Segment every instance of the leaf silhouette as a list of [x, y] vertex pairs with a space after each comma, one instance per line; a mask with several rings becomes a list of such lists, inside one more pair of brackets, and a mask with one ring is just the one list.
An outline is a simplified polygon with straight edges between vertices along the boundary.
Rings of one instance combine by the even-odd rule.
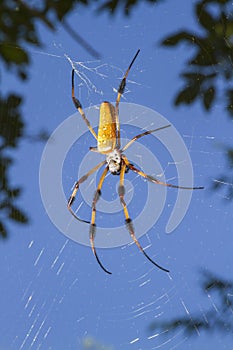
[[28, 219], [25, 213], [24, 213], [18, 208], [14, 206], [11, 206], [10, 209], [8, 216], [11, 219], [19, 223], [27, 223], [28, 221]]
[[[232, 61], [233, 63], [233, 17], [229, 11], [229, 6], [233, 6], [230, 0], [200, 0], [195, 5], [195, 15], [197, 23], [200, 25], [201, 32], [186, 30], [182, 30], [174, 34], [167, 37], [162, 41], [162, 45], [167, 46], [175, 46], [184, 43], [192, 48], [192, 53], [195, 49], [193, 56], [188, 59], [184, 70], [181, 75], [184, 81], [184, 87], [176, 94], [175, 105], [183, 103], [189, 104], [193, 103], [197, 100], [201, 100], [204, 108], [208, 111], [218, 98], [220, 98], [217, 86], [218, 80], [224, 83], [232, 80], [233, 76]], [[232, 88], [228, 82], [225, 86], [225, 100], [221, 98], [226, 107], [225, 107], [231, 117], [233, 114], [233, 103]], [[197, 81], [199, 79], [199, 88]], [[190, 89], [194, 89], [193, 93]]]

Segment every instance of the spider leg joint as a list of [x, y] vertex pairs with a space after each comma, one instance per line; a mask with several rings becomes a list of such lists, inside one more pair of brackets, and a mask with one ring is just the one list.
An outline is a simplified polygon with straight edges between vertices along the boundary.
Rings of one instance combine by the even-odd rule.
[[126, 83], [126, 78], [123, 78], [120, 84], [118, 89], [118, 93], [123, 94], [125, 89]]
[[93, 201], [93, 205], [94, 207], [96, 203], [99, 199], [101, 195], [101, 190], [99, 189], [97, 189], [94, 195]]
[[74, 96], [72, 97], [73, 101], [74, 104], [77, 109], [82, 108], [82, 106], [79, 100]]
[[123, 197], [125, 193], [125, 187], [123, 185], [119, 185], [118, 189], [118, 193], [120, 197]]
[[89, 235], [91, 240], [93, 240], [96, 234], [96, 224], [90, 224], [90, 228]]
[[132, 220], [129, 218], [128, 218], [125, 220], [127, 228], [130, 233], [131, 234], [132, 234], [134, 230]]
[[75, 197], [71, 195], [68, 201], [68, 207], [70, 207], [73, 203], [75, 199]]

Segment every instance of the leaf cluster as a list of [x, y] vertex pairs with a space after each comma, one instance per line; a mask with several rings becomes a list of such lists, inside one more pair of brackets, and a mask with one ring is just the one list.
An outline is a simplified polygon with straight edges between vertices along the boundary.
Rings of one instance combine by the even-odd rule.
[[[44, 26], [51, 30], [56, 30], [57, 24], [61, 23], [64, 27], [73, 37], [81, 45], [94, 56], [98, 57], [99, 55], [80, 35], [70, 28], [66, 19], [69, 13], [78, 5], [90, 6], [91, 4], [95, 4], [98, 13], [107, 12], [113, 15], [118, 10], [123, 9], [125, 15], [129, 15], [134, 7], [139, 4], [139, 0], [108, 0], [104, 1], [86, 0], [43, 0], [39, 2], [34, 2], [19, 0], [2, 0], [0, 3], [0, 61], [3, 61], [7, 69], [13, 69], [19, 78], [23, 79], [27, 79], [27, 68], [30, 63], [30, 55], [28, 54], [27, 47], [32, 45], [38, 47], [44, 46], [38, 32], [38, 23]], [[145, 1], [153, 4], [162, 0], [147, 0]]]
[[[11, 72], [24, 82], [28, 76], [28, 68], [30, 64], [30, 55], [28, 51], [30, 46], [39, 47], [43, 45], [38, 33], [38, 25], [41, 24], [51, 30], [55, 30], [57, 22], [62, 20], [72, 9], [77, 2], [87, 4], [88, 1], [66, 0], [68, 1], [58, 0], [54, 1], [50, 0], [44, 0], [39, 2], [35, 2], [19, 0], [1, 0], [0, 5], [0, 66]], [[28, 223], [28, 218], [22, 209], [18, 208], [15, 203], [20, 196], [22, 192], [19, 187], [13, 187], [10, 182], [10, 169], [14, 162], [13, 157], [8, 155], [13, 153], [8, 151], [17, 148], [20, 138], [25, 137], [23, 121], [20, 108], [23, 102], [22, 97], [12, 92], [6, 96], [0, 95], [0, 234], [3, 238], [8, 236], [7, 224], [8, 220], [24, 224]], [[39, 135], [39, 139], [46, 138], [45, 133]]]
[[228, 172], [224, 174], [220, 175], [220, 176], [213, 184], [213, 189], [215, 190], [219, 190], [222, 188], [224, 188], [226, 193], [224, 198], [228, 200], [229, 199], [233, 200], [233, 148], [231, 148], [227, 147], [225, 153], [226, 153], [227, 165]]
[[[105, 1], [99, 1], [100, 5], [99, 5], [97, 10], [99, 13], [105, 11], [109, 12], [108, 13], [113, 15], [114, 14], [121, 9], [122, 9], [125, 15], [127, 16], [131, 14], [132, 9], [136, 7], [141, 1], [137, 0], [109, 0]], [[146, 0], [143, 2], [147, 2], [153, 4], [157, 3], [162, 0]], [[103, 2], [103, 4], [100, 3]]]
[[[230, 116], [233, 117], [233, 87], [232, 83], [233, 73], [233, 16], [232, 2], [229, 0], [200, 0], [195, 5], [195, 14], [196, 20], [200, 27], [200, 35], [194, 31], [184, 30], [170, 36], [163, 40], [162, 45], [169, 46], [174, 46], [183, 43], [191, 48], [190, 52], [194, 53], [187, 62], [185, 69], [181, 74], [184, 82], [184, 86], [175, 98], [175, 105], [184, 104], [190, 104], [199, 99], [207, 111], [212, 107], [216, 99], [222, 98], [226, 109]], [[216, 84], [220, 82], [224, 82], [222, 89]]]
[[[26, 48], [32, 45], [34, 46], [41, 47], [42, 43], [38, 33], [38, 24], [42, 24], [51, 30], [55, 30], [56, 25], [56, 21], [61, 21], [73, 7], [77, 1], [71, 0], [64, 1], [60, 0], [53, 1], [49, 0], [45, 0], [38, 3], [38, 6], [32, 5], [31, 6], [30, 1], [16, 0], [2, 0], [0, 4], [0, 58], [4, 63], [7, 69], [15, 69], [18, 76], [22, 79], [27, 79], [27, 73], [26, 68], [30, 62], [30, 58]], [[87, 3], [87, 1], [78, 1], [81, 3]]]
[[28, 219], [25, 213], [14, 204], [15, 200], [21, 195], [21, 189], [18, 187], [12, 187], [9, 180], [9, 170], [14, 160], [9, 155], [9, 150], [16, 147], [23, 132], [24, 125], [19, 112], [19, 108], [22, 102], [21, 96], [11, 94], [6, 98], [0, 98], [0, 127], [1, 125], [0, 132], [0, 234], [3, 238], [7, 237], [7, 232], [6, 221], [10, 220], [19, 223], [27, 223]]
[[[40, 25], [44, 26], [51, 31], [55, 31], [58, 23], [62, 24], [65, 30], [82, 46], [94, 57], [98, 57], [101, 55], [95, 50], [76, 32], [70, 27], [66, 18], [77, 5], [89, 6], [94, 3], [98, 13], [106, 11], [112, 15], [118, 10], [122, 8], [126, 16], [130, 14], [133, 7], [140, 2], [137, 0], [102, 0], [98, 1], [94, 0], [44, 0], [40, 1], [20, 0], [0, 0], [0, 66], [16, 75], [20, 80], [25, 81], [28, 76], [28, 68], [30, 64], [30, 56], [29, 51], [30, 47], [43, 47], [43, 40], [40, 38], [38, 29]], [[7, 229], [5, 223], [8, 219], [23, 223], [27, 223], [28, 219], [21, 209], [18, 209], [14, 204], [16, 199], [20, 197], [21, 192], [20, 188], [11, 187], [9, 179], [9, 170], [14, 160], [7, 155], [8, 148], [16, 148], [20, 138], [25, 137], [24, 131], [24, 125], [19, 107], [22, 103], [22, 97], [13, 93], [6, 97], [0, 96], [0, 233], [3, 237], [7, 237]], [[38, 138], [41, 140], [47, 137], [46, 133], [42, 133]], [[146, 0], [148, 2], [155, 3], [160, 0]]]
[[229, 335], [233, 336], [233, 319], [232, 315], [233, 299], [233, 282], [225, 280], [216, 276], [208, 272], [203, 272], [203, 277], [202, 290], [205, 295], [211, 295], [211, 301], [214, 297], [215, 302], [209, 309], [203, 312], [193, 315], [175, 318], [166, 322], [160, 322], [156, 321], [149, 326], [150, 331], [159, 331], [163, 334], [168, 334], [170, 337], [170, 332], [174, 332], [177, 330], [182, 330], [189, 335], [198, 335], [201, 331], [210, 332], [224, 332]]

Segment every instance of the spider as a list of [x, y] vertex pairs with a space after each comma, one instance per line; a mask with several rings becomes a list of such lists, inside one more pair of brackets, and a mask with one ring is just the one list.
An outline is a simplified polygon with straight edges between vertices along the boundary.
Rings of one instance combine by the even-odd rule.
[[[166, 125], [156, 129], [146, 131], [134, 137], [121, 149], [119, 114], [119, 104], [121, 97], [124, 92], [128, 75], [130, 70], [140, 51], [138, 50], [125, 73], [118, 89], [115, 107], [110, 103], [106, 101], [102, 102], [100, 106], [100, 114], [99, 119], [98, 134], [94, 131], [83, 110], [80, 101], [75, 97], [74, 90], [74, 68], [72, 71], [72, 99], [75, 106], [81, 115], [89, 130], [97, 141], [97, 147], [90, 147], [90, 150], [105, 155], [106, 159], [95, 166], [75, 183], [74, 188], [67, 205], [70, 212], [77, 220], [90, 224], [89, 234], [92, 251], [99, 265], [106, 273], [111, 274], [103, 265], [100, 260], [95, 249], [94, 240], [96, 233], [96, 226], [95, 222], [96, 216], [96, 205], [101, 195], [101, 189], [105, 178], [108, 172], [114, 175], [120, 175], [120, 183], [118, 189], [119, 198], [123, 208], [125, 219], [125, 223], [131, 237], [145, 257], [158, 268], [166, 272], [170, 271], [162, 267], [149, 257], [140, 244], [135, 235], [133, 224], [128, 211], [124, 198], [125, 191], [124, 182], [124, 174], [130, 170], [141, 176], [151, 182], [157, 184], [169, 187], [191, 190], [198, 189], [203, 189], [203, 187], [183, 187], [160, 181], [156, 178], [151, 176], [136, 168], [127, 158], [123, 153], [135, 141], [144, 136], [169, 127], [171, 125]], [[92, 174], [104, 165], [106, 165], [101, 176], [96, 190], [93, 197], [91, 217], [91, 221], [82, 220], [76, 215], [72, 209], [72, 205], [74, 201], [80, 185]]]

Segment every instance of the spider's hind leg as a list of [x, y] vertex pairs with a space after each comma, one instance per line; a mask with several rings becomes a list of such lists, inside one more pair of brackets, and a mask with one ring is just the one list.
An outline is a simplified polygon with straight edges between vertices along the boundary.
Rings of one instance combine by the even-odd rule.
[[125, 220], [126, 226], [133, 240], [142, 253], [144, 254], [147, 259], [157, 267], [162, 270], [166, 272], [168, 272], [170, 271], [166, 269], [159, 265], [150, 258], [144, 250], [138, 241], [135, 235], [133, 224], [131, 219], [129, 216], [128, 210], [124, 199], [125, 192], [124, 181], [124, 173], [125, 175], [127, 165], [126, 164], [123, 159], [122, 164], [120, 176], [120, 184], [118, 189], [118, 193], [120, 198], [121, 203], [123, 207], [125, 218]]
[[109, 169], [108, 170], [108, 165], [104, 170], [99, 181], [98, 186], [95, 192], [92, 204], [92, 210], [90, 228], [89, 234], [91, 246], [94, 256], [95, 256], [98, 263], [101, 267], [106, 273], [111, 274], [102, 264], [97, 254], [94, 243], [94, 239], [96, 234], [96, 226], [95, 222], [96, 216], [96, 204], [99, 199], [101, 195], [101, 190], [104, 179]]
[[67, 205], [67, 207], [71, 214], [78, 220], [82, 222], [89, 223], [90, 223], [90, 221], [84, 220], [79, 218], [75, 213], [72, 208], [72, 206], [75, 200], [77, 193], [79, 189], [80, 184], [81, 184], [88, 179], [87, 178], [105, 164], [105, 161], [102, 161], [102, 162], [98, 164], [90, 170], [89, 171], [89, 172], [84, 175], [77, 181], [76, 182], [73, 190], [71, 195], [68, 200]]

